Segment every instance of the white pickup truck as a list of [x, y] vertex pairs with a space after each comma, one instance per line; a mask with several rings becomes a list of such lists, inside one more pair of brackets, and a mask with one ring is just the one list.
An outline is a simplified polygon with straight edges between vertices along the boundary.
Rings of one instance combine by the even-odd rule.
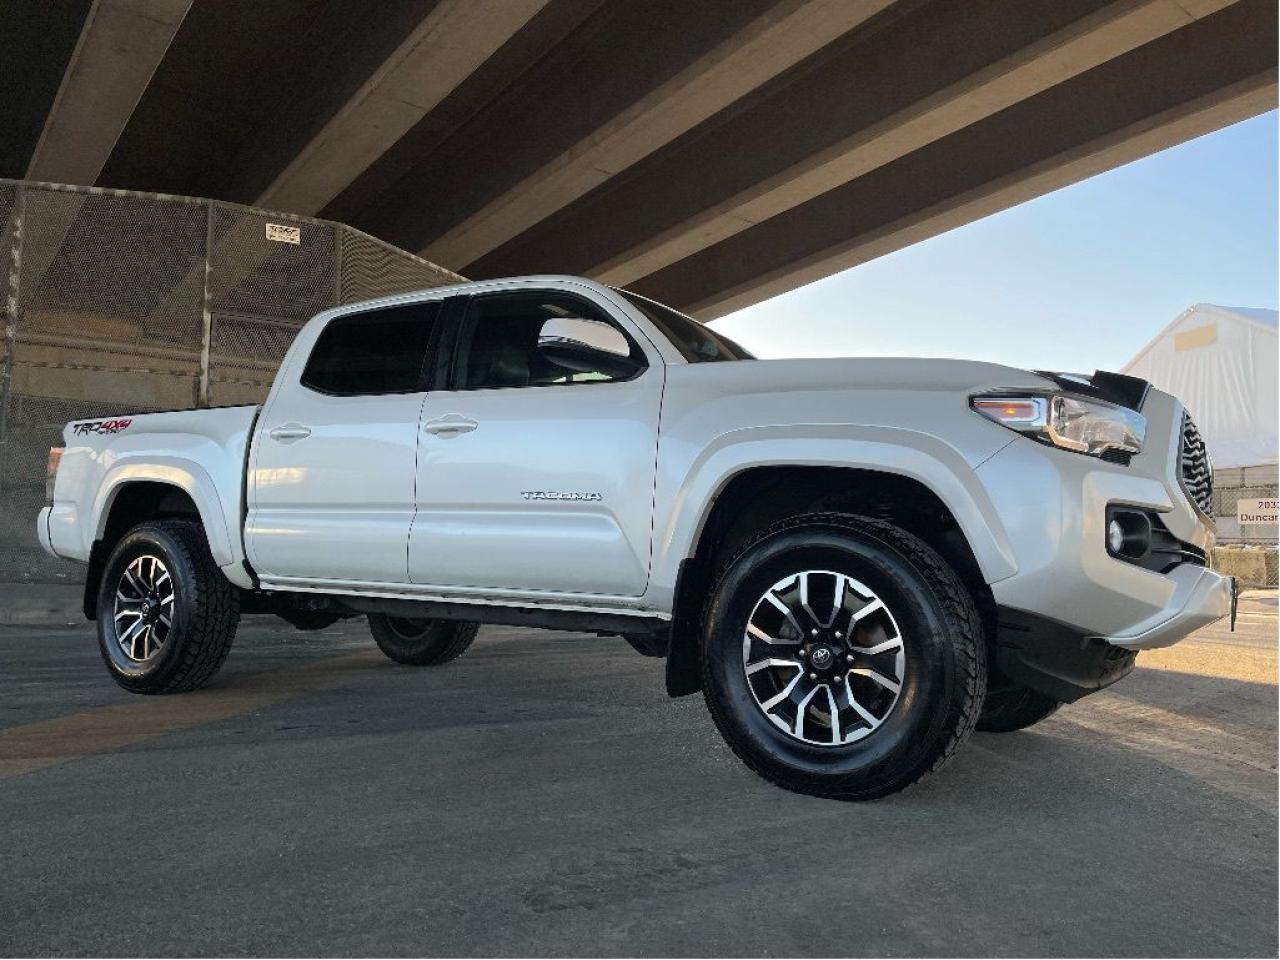
[[1169, 644], [1229, 612], [1232, 583], [1207, 568], [1211, 471], [1205, 448], [1180, 401], [1128, 376], [1033, 373], [985, 363], [924, 359], [761, 360], [691, 318], [628, 292], [571, 277], [534, 277], [462, 285], [339, 308], [317, 316], [296, 336], [264, 405], [131, 415], [67, 425], [64, 447], [51, 452], [51, 502], [38, 518], [39, 539], [53, 555], [88, 563], [85, 603], [109, 671], [130, 692], [188, 691], [209, 681], [229, 652], [241, 612], [275, 613], [305, 630], [366, 614], [376, 643], [397, 663], [439, 665], [461, 655], [483, 621], [622, 635], [641, 653], [665, 658], [668, 693], [702, 692], [722, 735], [752, 770], [792, 790], [857, 799], [893, 793], [941, 765], [974, 729], [1017, 730], [1127, 674], [1139, 649]]

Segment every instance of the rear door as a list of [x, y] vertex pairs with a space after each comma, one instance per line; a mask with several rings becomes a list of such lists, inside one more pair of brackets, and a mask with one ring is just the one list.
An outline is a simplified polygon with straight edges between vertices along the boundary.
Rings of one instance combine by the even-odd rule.
[[[648, 575], [657, 435], [664, 369], [652, 345], [599, 301], [563, 291], [526, 289], [473, 296], [460, 311], [446, 389], [434, 391], [424, 400], [418, 462], [417, 511], [409, 542], [410, 579], [417, 584], [526, 592], [545, 591], [638, 597], [644, 591]], [[536, 342], [543, 323], [554, 317], [578, 317], [606, 322], [625, 333], [641, 370], [621, 381], [601, 372], [566, 370], [541, 356]]]
[[439, 301], [406, 304], [336, 317], [320, 334], [298, 382], [278, 388], [262, 413], [250, 475], [246, 546], [253, 568], [263, 577], [404, 584], [407, 580], [406, 548], [415, 504], [414, 488], [419, 416], [425, 394], [426, 370], [439, 333]]

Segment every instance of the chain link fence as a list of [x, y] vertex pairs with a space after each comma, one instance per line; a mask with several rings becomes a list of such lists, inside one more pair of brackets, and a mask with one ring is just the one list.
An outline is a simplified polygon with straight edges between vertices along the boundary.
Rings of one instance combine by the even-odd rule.
[[0, 582], [68, 582], [80, 569], [46, 557], [35, 540], [34, 519], [43, 502], [47, 455], [67, 421], [114, 415], [263, 401], [278, 365], [299, 328], [314, 314], [336, 305], [462, 281], [460, 276], [341, 224], [195, 198], [0, 180], [0, 561]]

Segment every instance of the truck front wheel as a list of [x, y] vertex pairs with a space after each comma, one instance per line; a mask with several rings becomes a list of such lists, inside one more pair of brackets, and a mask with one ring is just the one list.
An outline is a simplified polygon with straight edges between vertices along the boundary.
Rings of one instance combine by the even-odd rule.
[[471, 645], [478, 631], [479, 623], [394, 617], [381, 614], [369, 614], [368, 619], [371, 632], [378, 646], [387, 657], [396, 662], [407, 665], [440, 665], [458, 658]]
[[99, 588], [97, 629], [100, 651], [112, 678], [124, 689], [138, 694], [165, 694], [195, 690], [208, 682], [222, 666], [232, 645], [239, 620], [239, 594], [216, 566], [199, 523], [167, 519], [140, 524], [121, 537], [107, 561]]
[[901, 790], [943, 764], [971, 733], [982, 705], [987, 676], [982, 626], [970, 594], [947, 563], [920, 539], [882, 520], [826, 513], [791, 519], [761, 533], [729, 562], [714, 591], [705, 618], [701, 658], [704, 692], [711, 714], [726, 741], [750, 768], [777, 784], [802, 793], [856, 800], [880, 797]]

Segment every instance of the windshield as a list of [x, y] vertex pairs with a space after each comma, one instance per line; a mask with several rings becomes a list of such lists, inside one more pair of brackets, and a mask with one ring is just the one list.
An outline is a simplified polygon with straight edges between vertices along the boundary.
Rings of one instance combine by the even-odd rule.
[[689, 362], [709, 362], [756, 359], [753, 355], [734, 341], [713, 331], [702, 323], [661, 304], [626, 290], [613, 288], [653, 323]]

